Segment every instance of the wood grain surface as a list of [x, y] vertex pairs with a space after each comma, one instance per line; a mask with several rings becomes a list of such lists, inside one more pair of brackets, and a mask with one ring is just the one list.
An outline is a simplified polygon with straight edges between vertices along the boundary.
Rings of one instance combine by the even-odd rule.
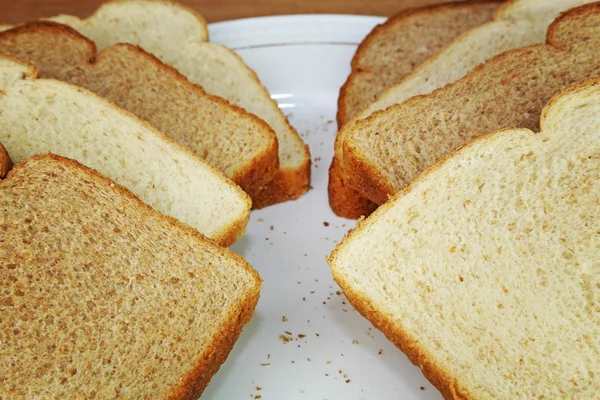
[[[210, 22], [257, 16], [310, 13], [334, 13], [390, 16], [403, 9], [420, 6], [440, 3], [444, 0], [181, 0], [180, 2], [197, 10]], [[82, 17], [90, 15], [103, 0], [0, 0], [0, 23], [13, 23], [29, 21], [62, 13], [76, 15]]]

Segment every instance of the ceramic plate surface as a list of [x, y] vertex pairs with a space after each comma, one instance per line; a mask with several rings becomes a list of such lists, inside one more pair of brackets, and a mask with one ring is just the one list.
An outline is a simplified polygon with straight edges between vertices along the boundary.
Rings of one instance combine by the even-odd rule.
[[312, 156], [312, 190], [300, 199], [253, 212], [246, 234], [232, 249], [245, 257], [264, 279], [260, 300], [253, 319], [246, 327], [226, 362], [215, 376], [203, 395], [202, 399], [287, 399], [334, 400], [441, 399], [439, 392], [431, 386], [415, 366], [348, 303], [333, 279], [325, 258], [355, 222], [335, 217], [328, 204], [327, 191], [328, 169], [331, 161], [336, 130], [335, 118], [339, 89], [350, 72], [350, 62], [358, 44], [373, 27], [385, 19], [376, 17], [320, 15], [271, 17], [224, 22], [210, 25], [211, 41], [223, 44], [235, 50], [257, 74], [310, 148]]

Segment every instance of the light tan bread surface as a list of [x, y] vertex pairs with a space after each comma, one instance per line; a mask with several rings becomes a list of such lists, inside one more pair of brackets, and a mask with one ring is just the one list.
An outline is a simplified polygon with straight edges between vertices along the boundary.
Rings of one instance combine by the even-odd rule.
[[[161, 26], [177, 26], [182, 20], [192, 22], [191, 17], [182, 17], [186, 10], [181, 8], [176, 12], [165, 8], [161, 1], [137, 0], [133, 2], [125, 1], [108, 2], [104, 4], [90, 17], [82, 20], [72, 16], [59, 16], [51, 19], [69, 25], [94, 41], [100, 49], [118, 42], [126, 42], [138, 45], [152, 53], [164, 62], [174, 67], [192, 82], [200, 85], [209, 93], [223, 98], [258, 116], [271, 126], [276, 133], [279, 145], [280, 168], [271, 184], [261, 193], [253, 198], [254, 207], [259, 208], [276, 203], [298, 198], [310, 188], [310, 154], [308, 148], [287, 120], [256, 75], [238, 56], [226, 47], [213, 43], [204, 42], [205, 38], [198, 35], [188, 35], [161, 28]], [[153, 26], [141, 15], [156, 7], [160, 22]], [[158, 34], [137, 34], [140, 28], [150, 26], [157, 30]], [[160, 36], [161, 40], [154, 40], [156, 35]], [[197, 21], [197, 25], [202, 25], [202, 21]], [[144, 11], [139, 11], [142, 4]]]
[[329, 259], [335, 278], [352, 304], [406, 354], [447, 399], [466, 399], [597, 398], [600, 393], [600, 293], [600, 235], [597, 228], [600, 208], [600, 79], [566, 91], [554, 98], [543, 111], [540, 134], [524, 129], [505, 130], [482, 136], [439, 162], [359, 225], [336, 249]]
[[35, 156], [19, 163], [0, 184], [0, 283], [3, 289], [0, 299], [0, 359], [0, 392], [7, 398], [108, 398], [197, 399], [229, 353], [246, 323], [250, 320], [259, 296], [261, 278], [243, 259], [172, 218], [164, 216], [143, 203], [129, 191], [72, 160], [48, 154]]
[[[352, 72], [340, 90], [337, 119], [339, 129], [363, 109], [375, 100], [383, 91], [404, 78], [419, 65], [436, 53], [445, 45], [464, 32], [491, 19], [493, 11], [498, 7], [499, 1], [469, 1], [430, 6], [404, 11], [389, 19], [383, 24], [375, 27], [359, 46], [352, 60]], [[344, 176], [341, 159], [340, 141], [336, 138], [334, 156], [329, 171], [328, 193], [329, 203], [332, 209], [338, 216], [354, 219], [369, 214], [378, 206], [344, 183]]]
[[338, 102], [337, 122], [340, 127], [377, 98], [379, 94], [401, 80], [423, 62], [438, 52], [447, 44], [463, 33], [491, 20], [493, 13], [501, 3], [501, 1], [476, 1], [456, 2], [422, 7], [403, 11], [390, 18], [384, 23], [376, 26], [359, 45], [351, 63], [352, 71], [340, 91]]
[[12, 167], [12, 161], [9, 155], [1, 142], [0, 145], [0, 179], [4, 178]]
[[[373, 102], [356, 115], [338, 135], [337, 142], [341, 144], [347, 131], [351, 131], [355, 122], [367, 117], [376, 111], [383, 110], [392, 105], [401, 103], [414, 96], [431, 93], [431, 92], [463, 77], [476, 66], [505, 51], [537, 43], [543, 43], [547, 27], [559, 13], [572, 7], [591, 2], [590, 0], [512, 0], [504, 3], [494, 15], [494, 21], [486, 23], [463, 34], [447, 45], [443, 49], [420, 65], [395, 85], [386, 90]], [[341, 152], [339, 144], [335, 156], [335, 179], [341, 183], [349, 179], [344, 170]], [[337, 192], [344, 192], [349, 201], [359, 204], [368, 204], [368, 201], [346, 184], [336, 188]]]
[[[14, 58], [0, 56], [0, 73], [9, 72], [0, 79], [3, 83], [0, 94], [0, 140], [15, 163], [36, 154], [50, 152], [76, 160], [131, 190], [136, 196], [162, 213], [176, 218], [224, 245], [229, 245], [243, 235], [249, 218], [251, 201], [245, 192], [215, 169], [194, 154], [126, 111], [85, 89], [59, 81], [36, 78], [37, 72], [32, 65], [25, 71], [26, 64]], [[11, 72], [12, 65], [19, 74]]]
[[69, 27], [51, 22], [34, 22], [0, 33], [0, 53], [15, 56], [35, 65], [40, 70], [40, 77], [58, 79], [89, 89], [149, 122], [162, 132], [193, 151], [221, 171], [239, 185], [252, 197], [262, 190], [274, 177], [278, 168], [278, 146], [275, 134], [265, 122], [222, 99], [207, 94], [200, 86], [191, 83], [175, 70], [139, 48], [128, 44], [113, 45], [96, 54], [95, 44]]
[[376, 113], [356, 123], [351, 131], [347, 131], [342, 145], [344, 169], [349, 178], [348, 182], [357, 190], [379, 204], [385, 202], [387, 198], [403, 188], [427, 167], [440, 159], [449, 152], [481, 134], [506, 127], [521, 127], [537, 130], [540, 114], [544, 104], [556, 93], [574, 83], [600, 76], [600, 54], [597, 50], [600, 44], [600, 2], [573, 9], [559, 17], [549, 28], [547, 44], [535, 45], [506, 52], [490, 60], [469, 73], [466, 77], [429, 95], [412, 98], [406, 102]]

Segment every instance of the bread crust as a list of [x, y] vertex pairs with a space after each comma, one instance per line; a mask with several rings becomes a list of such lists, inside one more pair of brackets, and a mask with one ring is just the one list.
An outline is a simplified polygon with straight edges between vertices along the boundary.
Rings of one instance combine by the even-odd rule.
[[0, 179], [4, 178], [12, 168], [12, 161], [10, 158], [8, 153], [2, 144], [1, 142], [0, 145]]
[[[242, 190], [239, 186], [225, 176], [213, 166], [203, 160], [199, 157], [190, 149], [183, 146], [173, 139], [164, 135], [158, 131], [151, 125], [147, 121], [140, 119], [128, 111], [121, 108], [111, 103], [111, 105], [114, 109], [128, 118], [135, 120], [149, 132], [149, 134], [160, 140], [166, 141], [183, 153], [194, 159], [204, 167], [211, 171], [226, 185], [236, 192], [244, 204], [244, 210], [239, 217], [235, 219], [229, 224], [222, 227], [219, 231], [214, 233], [212, 240], [223, 246], [227, 247], [232, 245], [245, 234], [245, 229], [249, 221], [252, 202], [248, 194]], [[37, 79], [37, 70], [35, 66], [26, 63], [20, 60], [16, 60], [21, 64], [31, 66], [30, 74], [25, 78], [30, 79]], [[92, 97], [106, 101], [105, 99], [86, 89], [77, 87], [78, 91], [83, 92]], [[5, 57], [14, 60], [14, 57], [1, 55], [0, 57]], [[175, 218], [168, 216], [176, 222]], [[66, 85], [70, 85], [69, 84], [62, 82]], [[131, 193], [128, 189], [127, 193]]]
[[[336, 116], [338, 127], [338, 133], [336, 137], [336, 143], [344, 125], [352, 119], [349, 108], [349, 100], [350, 92], [357, 83], [364, 75], [375, 72], [370, 68], [360, 65], [361, 61], [368, 49], [384, 32], [404, 23], [408, 20], [436, 13], [443, 13], [453, 9], [462, 8], [475, 9], [480, 6], [498, 5], [502, 2], [498, 0], [473, 0], [465, 2], [452, 2], [434, 5], [430, 5], [402, 11], [390, 18], [382, 24], [376, 26], [359, 45], [351, 63], [352, 71], [341, 88], [338, 100], [338, 110]], [[345, 183], [348, 179], [349, 174], [345, 173], [345, 165], [341, 159], [339, 147], [336, 146], [329, 172], [328, 190], [330, 207], [337, 216], [353, 219], [368, 215], [376, 209], [377, 204], [366, 197], [364, 193], [357, 189], [358, 185], [349, 185]]]
[[[357, 221], [356, 227], [349, 232], [327, 258], [335, 281], [342, 289], [349, 302], [359, 313], [373, 324], [375, 328], [379, 330], [399, 349], [406, 355], [413, 364], [421, 369], [424, 375], [441, 393], [445, 399], [467, 400], [477, 398], [469, 392], [460, 379], [436, 364], [434, 355], [420, 344], [382, 311], [378, 310], [371, 300], [354, 288], [351, 282], [346, 281], [343, 274], [335, 268], [335, 261], [338, 254], [343, 251], [349, 240], [361, 230], [367, 222], [362, 218]], [[438, 161], [424, 170], [422, 174], [397, 193], [386, 203], [373, 212], [368, 221], [375, 220], [386, 213], [393, 205], [395, 201], [409, 193], [422, 181], [426, 180], [430, 174], [443, 166], [446, 162], [460, 153], [468, 151], [481, 141], [491, 141], [511, 131], [509, 127], [480, 135], [464, 145], [449, 152]], [[565, 97], [572, 93], [596, 86], [600, 86], [600, 79], [590, 79], [576, 85], [571, 86], [552, 97], [543, 109], [540, 119], [542, 126], [547, 115], [553, 107]]]
[[[105, 59], [110, 60], [111, 54], [121, 47], [137, 55], [139, 59], [155, 67], [167, 76], [183, 85], [190, 96], [203, 97], [232, 113], [232, 118], [248, 120], [255, 126], [262, 136], [259, 140], [263, 146], [262, 151], [247, 163], [240, 165], [229, 177], [251, 196], [256, 196], [268, 183], [272, 181], [279, 167], [278, 142], [274, 131], [261, 119], [237, 106], [230, 104], [227, 100], [206, 93], [201, 86], [190, 82], [187, 78], [174, 68], [161, 62], [158, 58], [139, 47], [131, 44], [121, 43], [108, 47], [97, 53], [96, 46], [94, 42], [85, 37], [69, 26], [49, 21], [38, 21], [15, 27], [7, 31], [0, 33], [0, 50], [7, 52], [1, 44], [13, 42], [23, 35], [42, 33], [46, 35], [63, 35], [84, 44], [89, 49], [85, 60], [81, 60], [81, 64], [88, 68], [93, 68], [95, 64], [103, 64]], [[37, 65], [40, 70], [44, 71], [44, 65]], [[220, 139], [226, 141], [230, 138], [224, 137]], [[134, 67], [143, 69], [143, 65]], [[190, 125], [190, 131], [194, 127]]]
[[[379, 116], [391, 112], [401, 107], [408, 107], [426, 98], [435, 98], [445, 91], [469, 81], [474, 76], [485, 70], [490, 65], [497, 65], [517, 55], [524, 57], [529, 53], [534, 53], [540, 49], [551, 51], [568, 51], [561, 43], [556, 33], [563, 21], [583, 15], [600, 12], [600, 3], [591, 3], [570, 10], [560, 15], [548, 28], [546, 43], [528, 46], [521, 48], [513, 49], [497, 55], [472, 70], [464, 77], [458, 81], [450, 84], [427, 95], [416, 96], [409, 99], [405, 102], [374, 113], [360, 121], [356, 122], [357, 126], [367, 126], [377, 120]], [[351, 187], [378, 204], [383, 204], [397, 191], [382, 172], [369, 162], [359, 146], [346, 139], [349, 135], [345, 135], [345, 139], [341, 145], [343, 157], [343, 170], [348, 178], [346, 181]]]

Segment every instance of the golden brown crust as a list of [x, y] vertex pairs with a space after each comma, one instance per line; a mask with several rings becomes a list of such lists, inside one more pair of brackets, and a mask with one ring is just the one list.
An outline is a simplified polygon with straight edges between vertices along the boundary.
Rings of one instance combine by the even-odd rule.
[[[497, 65], [518, 55], [522, 57], [528, 54], [542, 51], [538, 49], [557, 51], [568, 51], [568, 44], [563, 43], [557, 35], [563, 21], [574, 19], [580, 16], [600, 12], [600, 3], [592, 3], [574, 8], [560, 15], [548, 28], [545, 44], [537, 44], [510, 50], [495, 56], [468, 72], [466, 76], [457, 81], [437, 90], [430, 94], [412, 97], [402, 104], [392, 106], [386, 110], [381, 110], [356, 123], [363, 125], [368, 125], [382, 113], [390, 112], [391, 109], [410, 105], [424, 98], [433, 98], [457, 85], [461, 85], [468, 81], [492, 64]], [[345, 140], [341, 143], [343, 158], [343, 172], [347, 178], [345, 182], [349, 183], [357, 191], [371, 200], [379, 204], [385, 203], [396, 191], [383, 174], [367, 161], [359, 147]], [[510, 65], [510, 61], [504, 64]]]
[[182, 381], [180, 385], [173, 392], [169, 399], [194, 400], [198, 399], [210, 382], [211, 378], [219, 369], [221, 365], [227, 358], [242, 331], [244, 326], [251, 320], [257, 303], [259, 299], [260, 285], [257, 285], [254, 291], [247, 296], [237, 309], [235, 309], [227, 319], [229, 323], [213, 336], [213, 341], [208, 350], [195, 366]]
[[310, 158], [307, 158], [300, 168], [294, 169], [280, 169], [273, 180], [267, 186], [267, 187], [253, 198], [253, 209], [261, 209], [268, 206], [297, 199], [310, 190], [311, 166]]
[[[227, 100], [206, 93], [201, 86], [190, 82], [186, 77], [173, 67], [162, 62], [158, 58], [139, 47], [131, 44], [119, 43], [106, 48], [97, 54], [95, 42], [85, 37], [69, 26], [49, 21], [38, 21], [18, 26], [10, 30], [0, 33], [0, 42], [5, 41], [10, 42], [20, 35], [31, 33], [42, 32], [46, 35], [63, 35], [84, 44], [89, 49], [83, 64], [91, 68], [96, 64], [102, 63], [106, 59], [110, 59], [110, 54], [120, 48], [125, 48], [143, 58], [149, 64], [153, 64], [166, 75], [184, 85], [186, 90], [193, 96], [204, 97], [226, 109], [233, 114], [234, 118], [249, 120], [255, 126], [260, 128], [259, 132], [263, 134], [259, 141], [264, 147], [263, 151], [248, 163], [233, 173], [230, 178], [251, 196], [256, 194], [272, 181], [279, 167], [278, 144], [275, 133], [263, 120], [239, 107], [231, 104]], [[44, 65], [37, 66], [43, 71]]]
[[328, 192], [329, 203], [332, 210], [337, 216], [350, 219], [357, 219], [363, 216], [368, 216], [377, 208], [377, 204], [372, 202], [344, 183], [342, 176], [343, 172], [339, 166], [337, 157], [334, 155], [329, 171]]
[[10, 158], [8, 153], [2, 144], [1, 142], [0, 145], [0, 179], [4, 178], [12, 168], [12, 161]]

